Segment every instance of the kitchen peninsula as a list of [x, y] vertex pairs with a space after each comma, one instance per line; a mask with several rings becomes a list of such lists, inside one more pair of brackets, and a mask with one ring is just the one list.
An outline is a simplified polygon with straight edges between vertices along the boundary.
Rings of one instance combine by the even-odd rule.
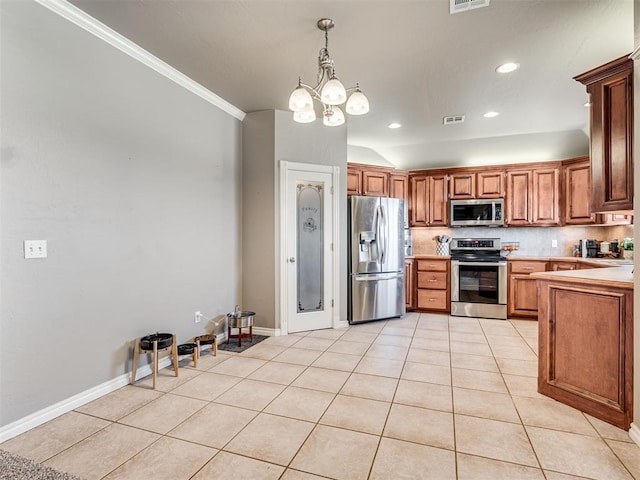
[[633, 266], [567, 271], [541, 272], [530, 274], [538, 281], [539, 335], [539, 354], [538, 391], [563, 403], [570, 405], [627, 431], [633, 418]]

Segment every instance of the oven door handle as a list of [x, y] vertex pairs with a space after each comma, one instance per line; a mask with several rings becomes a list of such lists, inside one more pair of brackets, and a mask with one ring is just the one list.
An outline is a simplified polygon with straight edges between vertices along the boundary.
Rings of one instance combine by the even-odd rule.
[[478, 266], [495, 266], [504, 267], [508, 266], [506, 261], [491, 262], [471, 262], [455, 260], [451, 260], [452, 265]]

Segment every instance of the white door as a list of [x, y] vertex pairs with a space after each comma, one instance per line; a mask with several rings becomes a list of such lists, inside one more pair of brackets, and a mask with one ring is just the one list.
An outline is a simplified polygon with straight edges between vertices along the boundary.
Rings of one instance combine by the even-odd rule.
[[282, 211], [283, 245], [281, 256], [282, 270], [283, 305], [281, 307], [283, 333], [292, 333], [333, 327], [334, 267], [333, 242], [334, 238], [334, 206], [333, 183], [337, 168], [317, 165], [281, 162], [281, 186], [284, 190], [284, 203]]

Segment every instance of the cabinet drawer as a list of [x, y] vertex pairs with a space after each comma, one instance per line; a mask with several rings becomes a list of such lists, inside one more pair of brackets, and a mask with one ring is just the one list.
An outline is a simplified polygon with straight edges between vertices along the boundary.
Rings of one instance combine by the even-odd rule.
[[448, 310], [449, 306], [447, 304], [447, 294], [446, 290], [436, 290], [418, 289], [418, 298], [417, 303], [419, 309], [429, 309]]
[[542, 272], [546, 271], [547, 262], [539, 261], [513, 261], [510, 263], [511, 269], [511, 273], [523, 273], [525, 274], [537, 272]]
[[418, 272], [418, 283], [417, 281], [418, 288], [426, 289], [445, 290], [448, 288], [448, 277], [446, 272], [426, 272]]
[[446, 272], [449, 260], [418, 260], [418, 271], [425, 271]]

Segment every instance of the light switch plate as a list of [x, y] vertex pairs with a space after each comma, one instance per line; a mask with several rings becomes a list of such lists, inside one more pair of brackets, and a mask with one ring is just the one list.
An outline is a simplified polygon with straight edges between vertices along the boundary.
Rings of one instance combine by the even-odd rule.
[[24, 240], [24, 253], [25, 259], [46, 258], [47, 256], [47, 240]]

